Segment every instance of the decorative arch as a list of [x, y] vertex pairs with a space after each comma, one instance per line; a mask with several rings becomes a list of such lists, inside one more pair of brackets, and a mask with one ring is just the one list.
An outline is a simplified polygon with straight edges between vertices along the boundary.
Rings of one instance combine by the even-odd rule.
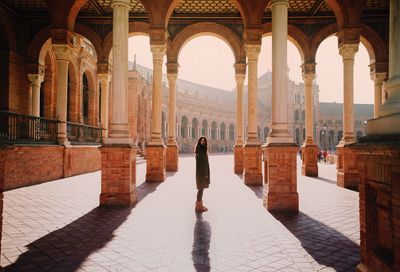
[[226, 127], [225, 122], [222, 122], [220, 125], [220, 139], [222, 140], [226, 140]]
[[79, 71], [78, 66], [74, 59], [69, 61], [68, 70], [68, 80], [67, 103], [67, 121], [80, 123], [80, 93], [78, 90], [79, 77], [78, 72]]
[[333, 23], [324, 27], [318, 31], [314, 34], [311, 40], [310, 53], [313, 59], [315, 60], [317, 51], [321, 43], [327, 38], [331, 36], [336, 34], [338, 30], [337, 25], [338, 24]]
[[79, 14], [80, 10], [88, 1], [89, 0], [74, 0], [72, 5], [68, 13], [67, 22], [67, 26], [68, 30], [73, 31], [75, 27], [75, 23], [77, 15]]
[[[299, 52], [301, 57], [302, 63], [313, 61], [314, 61], [311, 54], [310, 47], [310, 41], [306, 34], [300, 29], [294, 26], [290, 25], [288, 25], [288, 40], [292, 42], [295, 45]], [[272, 23], [270, 22], [262, 25], [263, 35], [263, 36], [267, 36], [272, 34]]]
[[245, 53], [240, 38], [233, 32], [228, 28], [222, 25], [216, 23], [210, 22], [202, 22], [198, 23], [192, 24], [184, 28], [178, 33], [174, 39], [168, 42], [168, 48], [167, 52], [168, 62], [177, 62], [179, 54], [184, 45], [191, 40], [199, 36], [205, 35], [209, 35], [217, 37], [226, 42], [231, 49], [234, 55], [236, 62], [243, 62], [245, 59]]
[[75, 27], [75, 32], [80, 35], [88, 39], [92, 44], [95, 49], [97, 57], [97, 61], [100, 62], [105, 62], [107, 59], [103, 52], [102, 41], [98, 34], [88, 27], [84, 25], [80, 24], [76, 24]]
[[42, 53], [42, 57], [40, 57], [42, 49], [45, 43], [50, 40], [51, 43], [51, 39], [50, 26], [47, 26], [38, 32], [33, 39], [30, 44], [28, 48], [27, 55], [27, 62], [30, 63], [34, 64], [43, 62], [44, 58], [43, 54]]
[[387, 62], [388, 60], [388, 55], [387, 48], [384, 41], [383, 40], [377, 32], [368, 26], [363, 24], [361, 24], [361, 35], [360, 40], [367, 50], [370, 58], [370, 62], [371, 64], [379, 62]]
[[231, 123], [229, 126], [229, 139], [230, 141], [234, 141], [235, 139], [235, 125]]

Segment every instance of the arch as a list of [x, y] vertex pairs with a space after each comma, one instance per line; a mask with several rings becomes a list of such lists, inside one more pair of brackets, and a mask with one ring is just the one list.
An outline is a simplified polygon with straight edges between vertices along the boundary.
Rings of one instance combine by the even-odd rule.
[[335, 132], [332, 130], [330, 130], [328, 134], [328, 149], [332, 149], [335, 143]]
[[243, 22], [244, 27], [246, 28], [250, 28], [261, 25], [264, 12], [267, 6], [271, 0], [265, 0], [261, 1], [261, 0], [256, 1], [240, 0], [231, 0], [231, 1], [236, 7], [239, 11], [241, 15]]
[[211, 138], [212, 140], [216, 140], [217, 138], [217, 127], [218, 129], [217, 123], [216, 121], [212, 121], [211, 126]]
[[83, 89], [82, 94], [82, 104], [81, 111], [82, 109], [83, 122], [92, 125], [96, 125], [96, 118], [97, 114], [96, 113], [97, 97], [98, 93], [96, 90], [96, 84], [95, 75], [88, 69], [87, 69], [83, 71], [82, 76], [82, 88], [83, 88], [85, 88], [84, 83], [85, 77], [86, 79], [87, 83], [87, 93], [85, 94]]
[[295, 110], [295, 122], [300, 120], [299, 110]]
[[229, 139], [230, 141], [234, 141], [235, 139], [235, 125], [231, 123], [229, 126]]
[[225, 137], [226, 133], [226, 126], [224, 122], [222, 122], [220, 126], [220, 139], [222, 140], [226, 140], [226, 135]]
[[[53, 50], [48, 50], [44, 52], [47, 54], [43, 57], [43, 61], [41, 64], [45, 66], [44, 73], [44, 80], [41, 86], [41, 95], [40, 102], [41, 112], [40, 116], [48, 118], [56, 118], [56, 89], [55, 85], [56, 67], [56, 58], [55, 54]], [[49, 39], [50, 43], [52, 41]]]
[[108, 56], [103, 53], [102, 41], [98, 34], [88, 27], [84, 25], [80, 24], [76, 24], [75, 27], [75, 32], [89, 40], [93, 46], [96, 52], [98, 62], [105, 62], [107, 61], [107, 57]]
[[240, 38], [233, 32], [228, 28], [222, 25], [216, 23], [210, 22], [201, 22], [199, 23], [192, 24], [182, 29], [176, 36], [173, 40], [169, 40], [167, 54], [168, 62], [178, 62], [179, 53], [186, 43], [195, 38], [204, 35], [210, 35], [219, 38], [225, 42], [231, 48], [236, 62], [244, 62], [245, 58], [245, 53]]
[[79, 72], [78, 66], [74, 60], [70, 61], [68, 67], [68, 75], [67, 106], [67, 121], [74, 122], [78, 123], [80, 118], [80, 109], [79, 105], [80, 99], [80, 93], [78, 89], [78, 81], [79, 83], [78, 74], [78, 70]]
[[181, 119], [181, 137], [184, 138], [188, 138], [189, 135], [187, 134], [189, 133], [188, 128], [189, 123], [188, 122], [188, 118], [186, 116], [182, 116]]
[[[129, 37], [131, 37], [137, 35], [141, 35], [150, 36], [150, 26], [148, 23], [142, 22], [130, 22], [129, 25]], [[111, 52], [112, 46], [112, 38], [113, 34], [111, 30], [110, 32], [108, 32], [104, 39], [102, 46], [102, 48], [105, 60], [107, 62], [109, 58]]]
[[301, 122], [304, 123], [305, 121], [305, 112], [303, 109], [301, 117]]
[[312, 38], [311, 37], [310, 52], [311, 57], [315, 60], [316, 56], [316, 54], [321, 43], [327, 38], [337, 33], [337, 24], [333, 23], [322, 28], [314, 34]]
[[[27, 56], [27, 62], [33, 64], [40, 63], [39, 59], [41, 54], [40, 54], [45, 43], [50, 40], [51, 43], [51, 39], [50, 26], [47, 26], [38, 32], [30, 43], [28, 47]], [[42, 60], [42, 64], [44, 59], [44, 54]]]
[[378, 62], [387, 62], [388, 60], [388, 55], [387, 48], [384, 41], [383, 40], [377, 32], [368, 26], [363, 24], [361, 24], [361, 34], [360, 39], [361, 43], [365, 46], [368, 52], [370, 59], [370, 63], [372, 64]]
[[193, 118], [192, 121], [192, 138], [195, 139], [199, 138], [200, 134], [199, 128], [200, 128], [199, 126], [199, 122], [197, 118]]
[[205, 118], [202, 122], [202, 130], [201, 132], [202, 136], [207, 136], [205, 137], [209, 136], [205, 134], [207, 134], [208, 124], [208, 122]]
[[[310, 41], [310, 40], [304, 32], [300, 29], [292, 25], [288, 25], [288, 40], [294, 44], [298, 50], [299, 53], [301, 57], [302, 63], [314, 61], [315, 58], [311, 55], [310, 46], [311, 48]], [[264, 36], [268, 36], [272, 34], [272, 24], [273, 23], [269, 22], [262, 25], [263, 35]]]
[[68, 13], [67, 22], [67, 29], [71, 31], [75, 30], [74, 29], [76, 18], [79, 13], [80, 9], [89, 1], [87, 0], [74, 0], [72, 5]]

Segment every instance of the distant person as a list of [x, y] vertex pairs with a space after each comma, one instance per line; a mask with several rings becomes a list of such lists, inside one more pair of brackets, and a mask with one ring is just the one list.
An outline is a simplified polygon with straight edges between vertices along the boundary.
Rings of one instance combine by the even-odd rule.
[[326, 160], [328, 153], [325, 149], [323, 152], [323, 157], [325, 163], [326, 161]]
[[208, 210], [207, 208], [203, 206], [203, 202], [202, 200], [203, 194], [203, 190], [209, 187], [210, 181], [210, 173], [208, 156], [207, 139], [203, 136], [199, 138], [199, 139], [195, 148], [196, 166], [196, 186], [198, 191], [197, 196], [195, 207], [195, 212], [204, 212]]

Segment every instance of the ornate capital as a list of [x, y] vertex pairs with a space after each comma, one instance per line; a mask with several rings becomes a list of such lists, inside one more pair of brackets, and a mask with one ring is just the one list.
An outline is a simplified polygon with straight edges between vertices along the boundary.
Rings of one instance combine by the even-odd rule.
[[302, 70], [302, 74], [303, 78], [305, 84], [312, 84], [313, 80], [315, 79], [315, 75], [316, 65], [314, 62], [309, 62], [311, 63], [303, 63], [301, 66]]
[[98, 74], [98, 79], [101, 84], [102, 85], [106, 85], [110, 82], [111, 78], [112, 77], [108, 74]]
[[173, 73], [168, 73], [167, 76], [167, 78], [169, 82], [174, 81], [175, 82], [177, 78], [177, 74]]
[[339, 52], [343, 59], [343, 61], [354, 61], [354, 59], [355, 55], [358, 50], [358, 44], [344, 44], [339, 48]]
[[53, 44], [53, 49], [55, 52], [57, 60], [65, 61], [69, 61], [69, 59], [73, 52], [73, 50], [69, 45], [63, 44]]
[[247, 64], [244, 62], [240, 63], [235, 63], [234, 66], [236, 75], [237, 74], [246, 74], [246, 68]]
[[260, 28], [246, 28], [244, 31], [244, 39], [246, 44], [257, 45], [261, 45], [262, 36], [263, 30]]
[[167, 74], [170, 75], [168, 74], [173, 74], [177, 75], [178, 74], [179, 64], [176, 62], [170, 63], [172, 62], [168, 62], [167, 64], [166, 62], [167, 70]]
[[312, 84], [314, 79], [315, 79], [315, 75], [314, 73], [310, 73], [308, 74], [303, 74], [302, 76], [305, 84]]
[[167, 32], [165, 28], [152, 28], [149, 30], [150, 36], [150, 44], [153, 45], [160, 45], [165, 46], [166, 42], [166, 38]]
[[245, 48], [247, 57], [249, 62], [252, 61], [257, 61], [258, 59], [259, 54], [261, 49], [261, 45], [247, 44], [246, 44]]
[[376, 84], [382, 84], [385, 79], [386, 79], [387, 75], [386, 71], [381, 73], [371, 73], [371, 78], [375, 83]]
[[44, 75], [42, 74], [28, 74], [28, 78], [32, 85], [39, 85], [43, 82], [44, 78]]
[[151, 51], [153, 56], [153, 62], [162, 62], [164, 57], [166, 53], [166, 46], [164, 45], [155, 45], [151, 44], [150, 47], [151, 47]]
[[107, 62], [103, 62], [105, 63], [97, 63], [97, 70], [98, 74], [111, 74], [111, 64]]
[[129, 8], [130, 8], [130, 6], [131, 0], [112, 0], [111, 3], [111, 7], [113, 8], [115, 6], [123, 6]]

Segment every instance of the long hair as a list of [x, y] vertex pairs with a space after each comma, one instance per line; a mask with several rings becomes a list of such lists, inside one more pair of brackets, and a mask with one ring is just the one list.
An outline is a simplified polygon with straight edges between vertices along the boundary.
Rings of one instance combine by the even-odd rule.
[[[201, 136], [198, 140], [197, 144], [196, 144], [194, 152], [196, 153], [198, 149], [199, 148], [206, 152], [207, 152], [208, 148], [207, 144], [207, 140], [205, 136]], [[202, 144], [200, 143], [202, 138], [204, 138], [205, 142], [204, 146], [200, 145]]]

